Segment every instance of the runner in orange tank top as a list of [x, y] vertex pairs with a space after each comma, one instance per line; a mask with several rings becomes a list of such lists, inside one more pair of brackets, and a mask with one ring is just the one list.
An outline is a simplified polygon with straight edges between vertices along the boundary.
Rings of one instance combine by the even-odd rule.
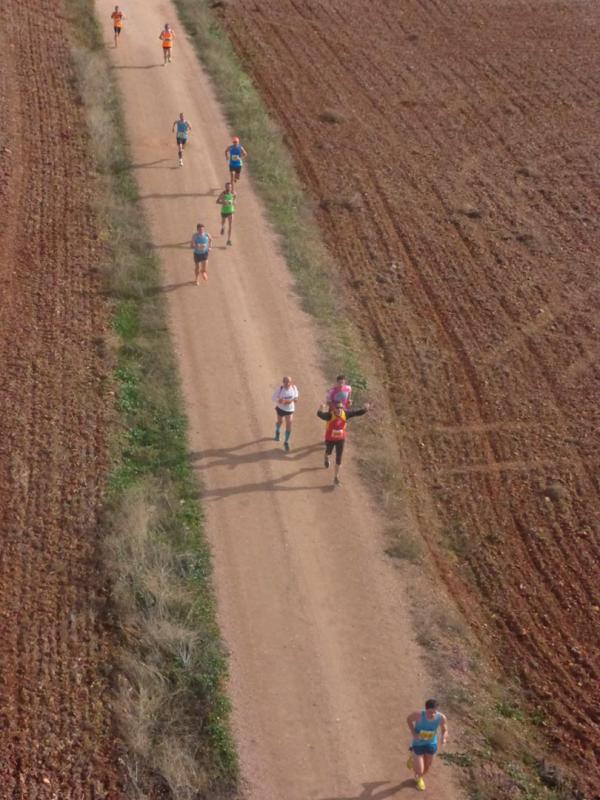
[[162, 42], [163, 54], [164, 59], [163, 64], [171, 63], [172, 59], [172, 51], [175, 35], [173, 30], [167, 22], [159, 37]]
[[113, 22], [114, 40], [114, 46], [117, 47], [118, 45], [118, 39], [123, 28], [124, 23], [125, 15], [119, 8], [119, 6], [115, 6], [114, 10], [111, 15], [111, 18]]

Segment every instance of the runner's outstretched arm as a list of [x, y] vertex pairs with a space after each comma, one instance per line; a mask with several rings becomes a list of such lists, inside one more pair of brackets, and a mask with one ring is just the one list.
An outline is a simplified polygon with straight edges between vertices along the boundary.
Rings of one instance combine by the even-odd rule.
[[357, 416], [361, 416], [368, 412], [369, 408], [370, 408], [369, 404], [365, 404], [365, 407], [361, 409], [351, 410], [346, 410], [346, 418], [349, 419]]
[[448, 730], [447, 719], [445, 715], [442, 715], [442, 719], [440, 729], [442, 736], [441, 738], [442, 744], [446, 744], [448, 740]]

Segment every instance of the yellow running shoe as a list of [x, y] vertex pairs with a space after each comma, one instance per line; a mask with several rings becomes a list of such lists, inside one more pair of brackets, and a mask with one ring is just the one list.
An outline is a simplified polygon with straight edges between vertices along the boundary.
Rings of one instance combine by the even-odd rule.
[[423, 778], [419, 777], [417, 780], [416, 785], [417, 790], [422, 791], [426, 790], [425, 789], [425, 783]]

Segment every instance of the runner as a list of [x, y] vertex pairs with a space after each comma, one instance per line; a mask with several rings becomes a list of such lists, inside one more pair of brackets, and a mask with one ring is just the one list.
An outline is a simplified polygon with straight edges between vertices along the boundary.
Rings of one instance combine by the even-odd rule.
[[282, 422], [285, 418], [285, 434], [283, 448], [288, 453], [290, 449], [289, 440], [291, 436], [293, 415], [295, 408], [295, 404], [299, 396], [298, 388], [293, 384], [291, 376], [284, 376], [282, 380], [282, 384], [276, 389], [272, 396], [272, 400], [276, 403], [275, 409], [276, 413], [276, 422], [274, 440], [280, 442], [280, 434]]
[[325, 437], [325, 445], [324, 466], [329, 469], [330, 464], [330, 456], [335, 448], [336, 454], [336, 461], [334, 469], [334, 485], [341, 485], [339, 475], [347, 432], [347, 421], [353, 417], [365, 415], [371, 406], [367, 403], [363, 409], [347, 410], [342, 402], [337, 402], [334, 407], [324, 403], [317, 412], [317, 416], [326, 422]]
[[235, 203], [237, 195], [233, 190], [232, 182], [226, 182], [224, 191], [219, 196], [216, 201], [218, 204], [222, 205], [221, 214], [221, 235], [224, 234], [226, 221], [228, 223], [228, 234], [227, 245], [232, 245], [231, 237], [233, 217], [235, 210]]
[[225, 150], [225, 157], [229, 166], [230, 174], [230, 181], [232, 185], [239, 180], [243, 164], [243, 158], [247, 158], [248, 154], [244, 147], [240, 144], [240, 140], [237, 136], [233, 137], [232, 144]]
[[181, 112], [178, 119], [173, 124], [172, 131], [176, 131], [176, 140], [178, 152], [179, 166], [183, 166], [183, 154], [188, 138], [189, 133], [191, 132], [192, 128], [189, 122], [185, 120], [183, 112]]
[[412, 736], [412, 743], [410, 747], [411, 754], [406, 765], [415, 773], [416, 788], [421, 791], [425, 790], [424, 776], [430, 768], [438, 747], [438, 728], [442, 735], [441, 744], [446, 744], [448, 740], [447, 718], [437, 710], [438, 705], [436, 700], [430, 699], [426, 701], [424, 711], [411, 713], [406, 720]]
[[346, 383], [346, 376], [341, 374], [336, 377], [336, 384], [329, 389], [326, 396], [326, 402], [330, 408], [340, 402], [344, 405], [344, 409], [348, 409], [352, 404], [352, 387]]
[[164, 66], [172, 61], [172, 51], [175, 35], [173, 30], [167, 22], [164, 28], [158, 38], [162, 41], [163, 55], [164, 60], [163, 65]]
[[191, 239], [190, 246], [193, 250], [195, 270], [195, 283], [198, 287], [200, 283], [200, 265], [202, 265], [201, 275], [204, 281], [208, 281], [207, 266], [209, 253], [212, 248], [212, 237], [207, 233], [203, 224], [198, 223], [196, 233], [194, 233]]
[[119, 6], [115, 6], [114, 10], [111, 15], [111, 19], [113, 20], [114, 39], [114, 43], [115, 49], [118, 45], [118, 37], [119, 37], [123, 27], [123, 20], [126, 18], [124, 13], [119, 9]]

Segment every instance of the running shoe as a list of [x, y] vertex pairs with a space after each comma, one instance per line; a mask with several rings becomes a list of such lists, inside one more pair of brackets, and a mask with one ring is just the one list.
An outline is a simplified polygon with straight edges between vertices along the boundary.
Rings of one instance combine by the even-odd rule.
[[334, 485], [338, 486], [341, 485], [341, 481], [340, 481], [339, 477], [335, 477], [334, 480]]
[[324, 457], [324, 466], [325, 468], [329, 468], [330, 464], [330, 460], [329, 455], [326, 454]]
[[179, 161], [179, 166], [182, 167], [183, 165], [183, 159], [180, 158]]
[[291, 451], [290, 450], [290, 447], [289, 442], [285, 441], [283, 445], [284, 450], [287, 452]]
[[280, 440], [280, 436], [279, 434], [275, 434], [274, 439], [274, 441], [279, 442]]
[[417, 790], [421, 791], [425, 791], [425, 783], [422, 777], [419, 777], [416, 782], [416, 786]]
[[231, 246], [232, 245], [232, 241], [229, 239], [226, 244], [229, 246]]

